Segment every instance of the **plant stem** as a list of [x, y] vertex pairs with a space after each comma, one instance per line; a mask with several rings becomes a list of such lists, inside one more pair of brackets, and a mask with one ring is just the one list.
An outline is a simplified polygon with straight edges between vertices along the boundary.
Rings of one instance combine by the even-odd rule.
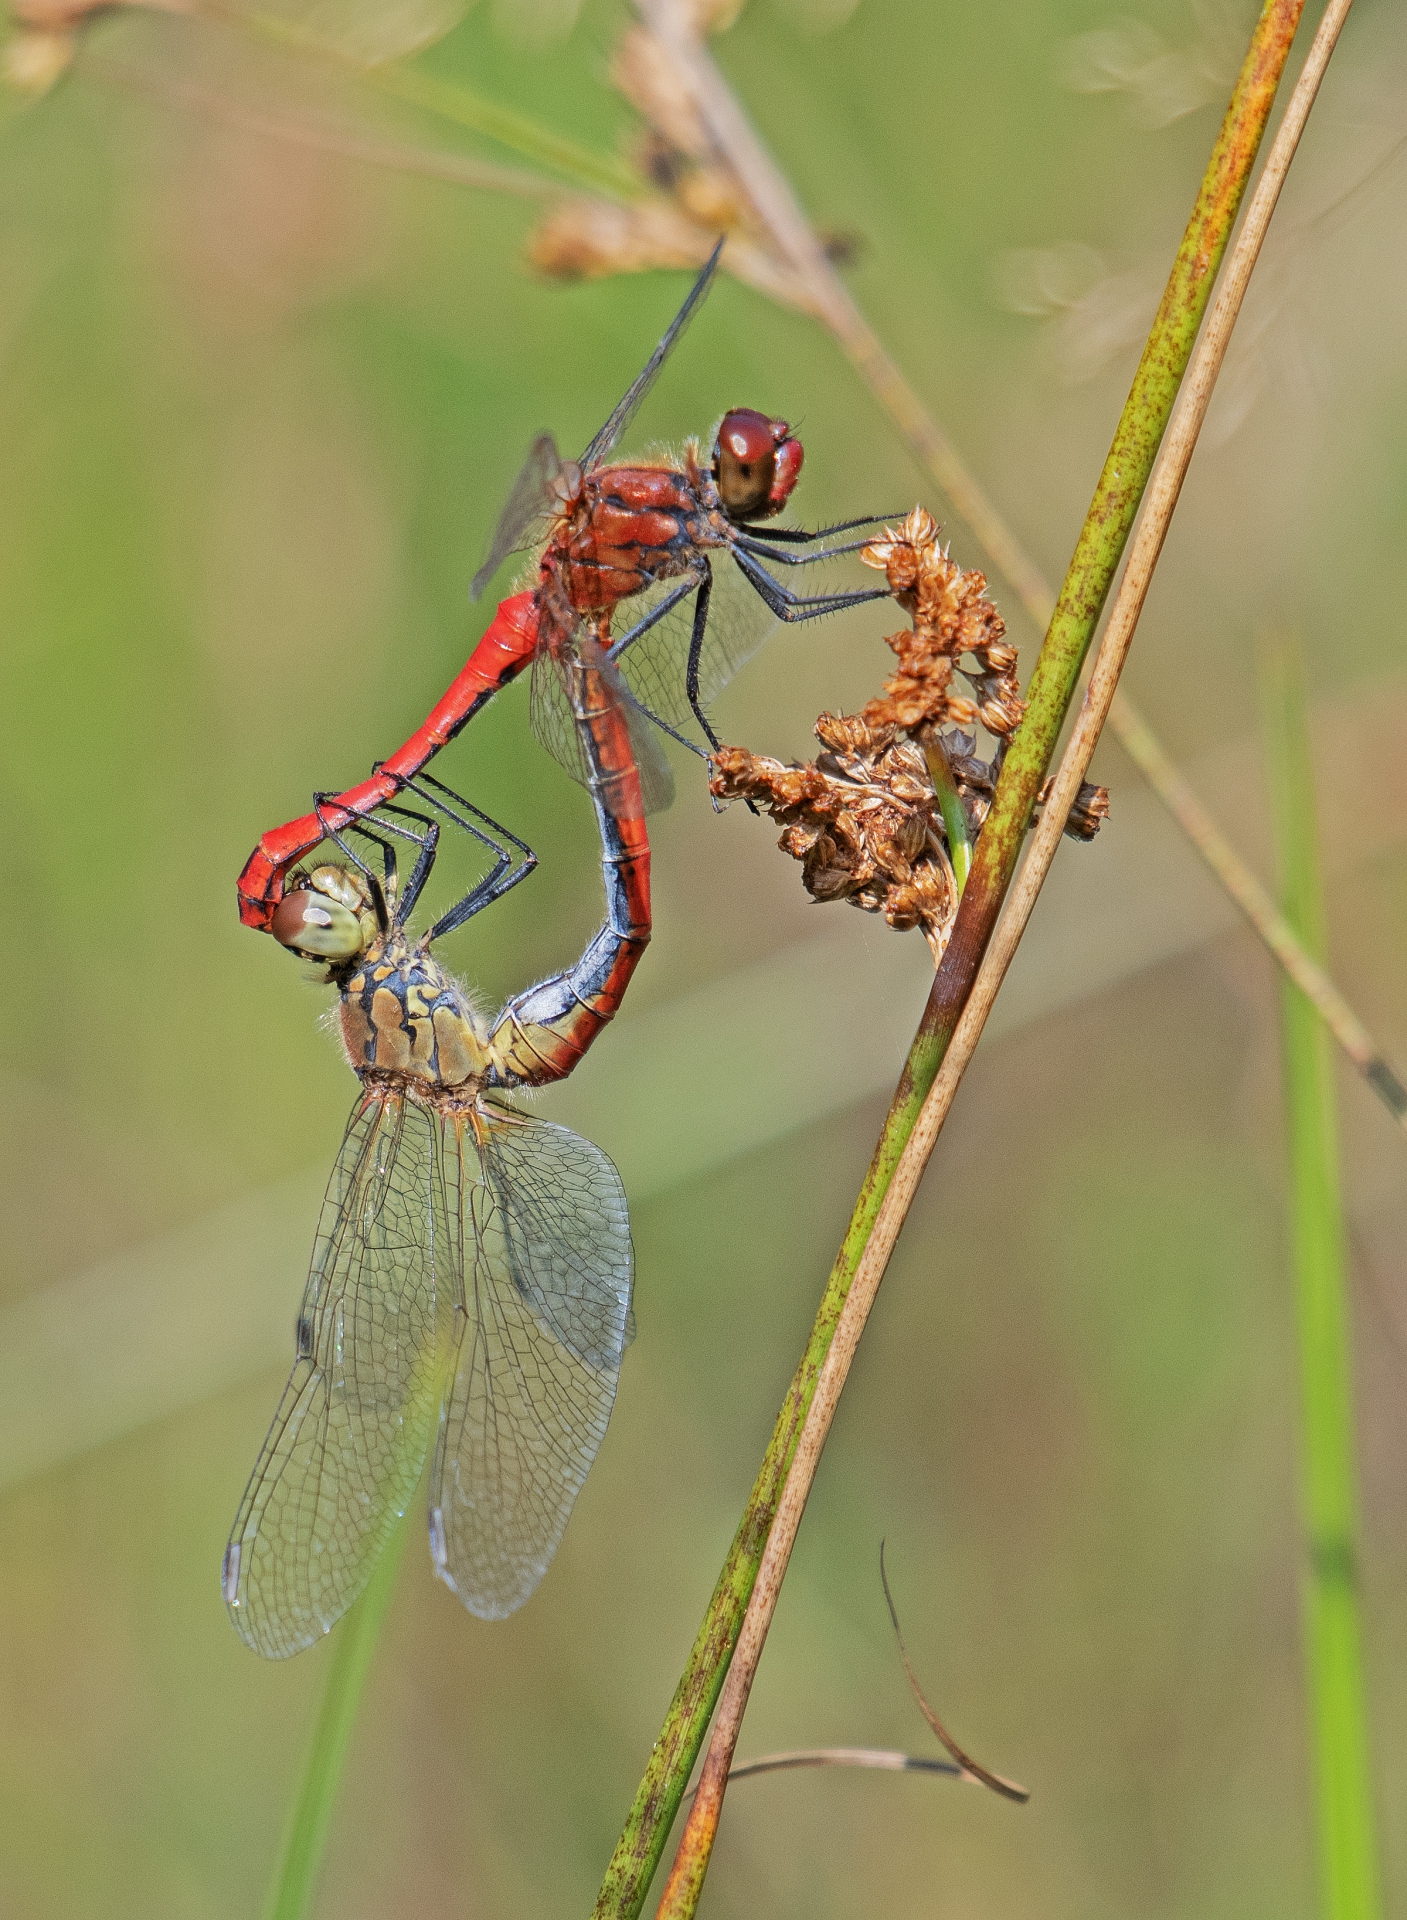
[[964, 889], [971, 865], [971, 848], [966, 815], [952, 773], [942, 739], [936, 728], [925, 728], [922, 741], [924, 755], [939, 803], [945, 827], [949, 854], [959, 897]]
[[[1216, 300], [1172, 413], [1149, 483], [1140, 522], [1076, 727], [1064, 755], [1010, 906], [978, 972], [912, 1133], [906, 1143], [845, 1301], [805, 1420], [726, 1680], [699, 1787], [659, 1909], [659, 1920], [685, 1920], [695, 1912], [716, 1833], [731, 1760], [754, 1674], [831, 1419], [897, 1237], [1003, 978], [1027, 924], [1116, 692], [1117, 684], [1242, 301], [1283, 183], [1352, 0], [1330, 0], [1287, 109]], [[994, 798], [993, 815], [1000, 804], [1009, 758]], [[976, 853], [980, 863], [986, 827]]]
[[1400, 1124], [1407, 1129], [1407, 1090], [1322, 963], [1307, 947], [1267, 890], [1244, 865], [1187, 780], [1181, 776], [1139, 715], [1120, 693], [1111, 712], [1111, 730], [1285, 971], [1287, 988], [1291, 983], [1308, 999], [1357, 1072], [1367, 1081]]
[[[1315, 1009], [1288, 980], [1281, 986], [1292, 1249], [1298, 1308], [1301, 1398], [1301, 1498], [1308, 1548], [1303, 1581], [1305, 1675], [1313, 1752], [1319, 1883], [1328, 1920], [1375, 1920], [1381, 1909], [1358, 1599], [1357, 1505], [1349, 1324], [1332, 1062]], [[1302, 658], [1297, 647], [1283, 642], [1262, 648], [1262, 690], [1267, 760], [1286, 914], [1309, 950], [1322, 954], [1325, 930]]]
[[332, 1814], [365, 1681], [390, 1606], [409, 1528], [402, 1520], [382, 1554], [361, 1597], [337, 1627], [324, 1689], [305, 1759], [301, 1783], [291, 1811], [278, 1865], [264, 1906], [264, 1920], [303, 1920], [312, 1904]]
[[[1302, 0], [1266, 0], [1081, 537], [1033, 678], [1031, 703], [1001, 776], [959, 909], [957, 925], [904, 1069], [796, 1375], [783, 1404], [756, 1483], [593, 1910], [597, 1918], [638, 1915], [731, 1660], [789, 1468], [862, 1257], [985, 947], [1087, 647], [1117, 566], [1236, 214], [1301, 10]], [[666, 1896], [672, 1913], [692, 1913], [701, 1889], [726, 1781], [727, 1765], [705, 1771]], [[1063, 824], [1064, 814], [1052, 803], [1044, 815]]]

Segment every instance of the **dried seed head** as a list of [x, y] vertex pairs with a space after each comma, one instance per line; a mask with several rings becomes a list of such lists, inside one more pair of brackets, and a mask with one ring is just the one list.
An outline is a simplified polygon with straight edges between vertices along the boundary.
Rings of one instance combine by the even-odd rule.
[[610, 80], [647, 123], [677, 153], [704, 160], [711, 155], [711, 144], [704, 121], [677, 67], [655, 37], [644, 26], [632, 25], [620, 36], [610, 67]]
[[[961, 569], [938, 544], [938, 523], [919, 505], [899, 525], [861, 550], [861, 561], [885, 572], [892, 594], [912, 617], [912, 628], [887, 638], [899, 661], [898, 670], [886, 681], [884, 698], [868, 703], [862, 713], [872, 725], [889, 721], [912, 732], [943, 723], [970, 724], [979, 718], [988, 730], [1002, 737], [1014, 731], [1024, 709], [1016, 677], [1016, 650], [1006, 640], [1001, 614], [987, 598], [984, 574]], [[951, 690], [955, 671], [973, 685], [976, 700]]]
[[725, 746], [715, 755], [711, 789], [717, 799], [747, 798], [783, 824], [780, 849], [802, 862], [803, 884], [818, 903], [845, 899], [866, 911], [880, 912], [896, 930], [920, 926], [936, 957], [941, 956], [956, 911], [957, 893], [943, 835], [941, 814], [922, 752], [891, 725], [874, 728], [860, 716], [821, 715], [815, 730], [825, 749], [813, 763], [789, 764]]
[[563, 200], [543, 218], [530, 236], [527, 252], [532, 264], [551, 277], [570, 279], [604, 277], [618, 273], [646, 271], [655, 268], [696, 269], [708, 255], [709, 236], [666, 206], [642, 203], [626, 206], [591, 198], [575, 197]]

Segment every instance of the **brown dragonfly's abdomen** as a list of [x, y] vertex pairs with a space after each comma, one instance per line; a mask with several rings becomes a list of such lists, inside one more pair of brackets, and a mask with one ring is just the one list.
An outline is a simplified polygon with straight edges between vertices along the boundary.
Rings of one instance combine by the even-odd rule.
[[455, 1087], [483, 1072], [483, 1045], [472, 1013], [462, 993], [429, 954], [412, 947], [396, 932], [388, 940], [373, 948], [342, 988], [341, 1030], [349, 1061], [355, 1070], [402, 1074], [440, 1086]]
[[726, 536], [715, 530], [687, 474], [667, 468], [614, 466], [588, 477], [580, 500], [561, 537], [566, 550], [568, 590], [573, 607], [580, 613], [605, 611], [656, 582], [689, 572], [697, 563], [698, 549], [726, 544]]

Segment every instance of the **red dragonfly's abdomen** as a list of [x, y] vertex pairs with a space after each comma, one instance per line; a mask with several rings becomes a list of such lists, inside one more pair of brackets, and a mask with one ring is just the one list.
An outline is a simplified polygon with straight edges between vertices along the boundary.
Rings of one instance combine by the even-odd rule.
[[531, 661], [539, 638], [536, 595], [522, 592], [503, 601], [464, 667], [423, 724], [377, 773], [333, 801], [321, 815], [309, 814], [264, 834], [240, 875], [237, 890], [241, 922], [266, 931], [282, 896], [288, 870], [323, 840], [328, 827], [339, 830], [397, 795], [402, 779], [418, 772], [498, 690], [505, 686]]

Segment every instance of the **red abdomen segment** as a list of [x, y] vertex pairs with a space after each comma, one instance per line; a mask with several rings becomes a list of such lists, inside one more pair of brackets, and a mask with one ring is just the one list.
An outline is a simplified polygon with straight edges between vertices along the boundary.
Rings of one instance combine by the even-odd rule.
[[263, 835], [237, 882], [240, 919], [243, 924], [266, 931], [281, 897], [288, 870], [326, 837], [326, 827], [338, 829], [396, 797], [402, 780], [415, 774], [500, 690], [531, 662], [538, 641], [538, 619], [535, 593], [526, 592], [504, 599], [471, 656], [420, 728], [368, 779], [326, 803], [321, 821], [313, 812]]
[[609, 677], [594, 667], [574, 661], [567, 666], [568, 690], [590, 771], [588, 781], [602, 842], [602, 863], [607, 899], [607, 921], [575, 965], [517, 996], [504, 1007], [489, 1041], [491, 1087], [542, 1085], [566, 1077], [617, 1010], [651, 934], [650, 856], [640, 779], [625, 711]]

